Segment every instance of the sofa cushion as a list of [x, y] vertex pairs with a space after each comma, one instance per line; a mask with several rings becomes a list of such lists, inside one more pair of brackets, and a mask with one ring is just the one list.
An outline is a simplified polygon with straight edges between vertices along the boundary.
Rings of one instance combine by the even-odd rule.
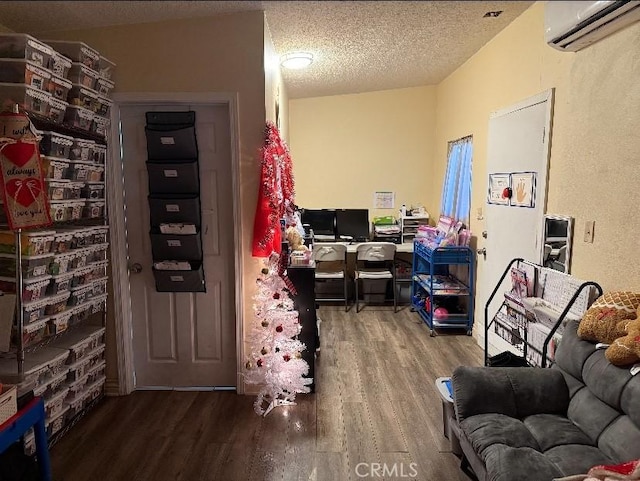
[[[604, 464], [612, 464], [612, 460], [603, 453], [597, 447], [579, 444], [570, 444], [552, 448], [544, 453], [547, 459], [558, 467], [565, 476], [573, 475], [581, 473], [585, 473], [594, 466]], [[537, 478], [534, 479], [542, 481], [543, 478]], [[544, 479], [550, 480], [550, 478], [544, 478]]]
[[502, 444], [495, 444], [487, 448], [485, 455], [485, 463], [487, 471], [486, 481], [534, 481], [550, 480], [564, 475], [545, 455], [529, 447], [513, 447]]
[[466, 436], [469, 440], [474, 450], [481, 459], [485, 460], [485, 450], [493, 444], [505, 444], [514, 447], [529, 447], [537, 450], [541, 449], [535, 439], [525, 425], [520, 420], [501, 414], [494, 413], [492, 414], [481, 414], [470, 417], [461, 422], [461, 427]]
[[599, 437], [604, 429], [612, 423], [621, 413], [599, 399], [585, 387], [585, 388], [577, 392], [570, 402], [568, 412], [568, 416], [570, 420], [590, 437], [594, 446], [597, 442]]
[[595, 350], [595, 343], [584, 341], [578, 338], [577, 333], [578, 323], [574, 321], [567, 323], [563, 336], [556, 353], [555, 361], [560, 368], [570, 374], [577, 379], [583, 381], [582, 372], [583, 366], [586, 360]]
[[605, 402], [616, 410], [620, 410], [620, 402], [623, 389], [632, 377], [628, 368], [622, 368], [612, 365], [606, 358], [603, 350], [598, 350], [589, 357], [584, 364], [582, 378], [590, 391], [601, 400]]
[[524, 424], [528, 429], [537, 442], [541, 451], [546, 451], [557, 446], [572, 444], [580, 444], [593, 446], [594, 444], [590, 438], [566, 417], [557, 415], [547, 414], [538, 414], [527, 417], [524, 421]]
[[640, 459], [640, 430], [630, 418], [629, 416], [623, 415], [613, 421], [602, 433], [598, 441], [598, 446], [602, 452], [613, 459], [616, 463], [625, 462], [634, 459]]
[[640, 426], [640, 402], [637, 401], [640, 399], [640, 375], [637, 375], [628, 381], [624, 389], [621, 398], [621, 406], [623, 410], [634, 422], [638, 426]]

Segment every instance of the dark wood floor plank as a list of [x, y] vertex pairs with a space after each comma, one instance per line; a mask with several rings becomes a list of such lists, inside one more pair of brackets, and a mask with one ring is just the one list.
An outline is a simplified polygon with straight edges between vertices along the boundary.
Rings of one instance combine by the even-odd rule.
[[[441, 400], [434, 385], [436, 377], [448, 376], [460, 364], [481, 365], [482, 353], [474, 339], [465, 335], [439, 335], [433, 338], [418, 316], [405, 307], [394, 315], [392, 307], [368, 305], [358, 314], [353, 307], [347, 314], [341, 306], [321, 308], [321, 352], [316, 361], [316, 393], [298, 396], [297, 405], [277, 408], [266, 417], [256, 415], [253, 408], [254, 396], [239, 396], [231, 392], [136, 392], [129, 396], [104, 400], [54, 447], [51, 452], [54, 478], [60, 481], [83, 481], [97, 479], [120, 481], [353, 481], [363, 479], [466, 480], [459, 468], [459, 460], [449, 452], [450, 444], [443, 436]], [[385, 477], [360, 477], [356, 472], [357, 467], [362, 472], [373, 467]], [[417, 477], [400, 476], [410, 474], [412, 463], [416, 463]]]

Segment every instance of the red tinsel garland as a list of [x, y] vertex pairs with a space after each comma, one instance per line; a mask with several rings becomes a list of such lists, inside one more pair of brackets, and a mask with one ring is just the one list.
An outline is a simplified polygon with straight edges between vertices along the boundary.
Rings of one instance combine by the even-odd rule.
[[260, 184], [254, 226], [252, 249], [253, 257], [267, 257], [273, 252], [281, 253], [281, 236], [280, 219], [287, 214], [292, 214], [294, 207], [294, 183], [291, 158], [287, 147], [274, 123], [267, 122], [265, 133], [265, 144], [262, 151]]

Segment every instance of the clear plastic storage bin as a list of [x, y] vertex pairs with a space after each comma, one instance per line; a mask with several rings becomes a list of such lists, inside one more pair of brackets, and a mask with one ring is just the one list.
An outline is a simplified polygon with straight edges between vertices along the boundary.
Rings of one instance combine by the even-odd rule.
[[52, 251], [55, 253], [60, 254], [69, 252], [72, 248], [73, 237], [73, 233], [69, 232], [59, 232], [54, 235], [54, 239], [52, 247]]
[[66, 388], [44, 400], [45, 410], [46, 416], [52, 418], [57, 416], [63, 411], [64, 405], [64, 401], [68, 393], [68, 388]]
[[60, 134], [56, 132], [48, 131], [42, 131], [40, 133], [42, 137], [40, 144], [40, 153], [46, 156], [54, 157], [60, 159], [68, 159], [71, 147], [73, 144], [73, 137]]
[[83, 193], [83, 197], [90, 200], [103, 199], [105, 198], [105, 185], [101, 181], [96, 183], [87, 183], [84, 188]]
[[68, 102], [72, 105], [82, 107], [94, 111], [96, 106], [98, 103], [98, 93], [92, 89], [79, 84], [74, 84], [68, 94]]
[[39, 66], [47, 68], [50, 62], [53, 52], [52, 48], [48, 45], [27, 34], [9, 33], [2, 33], [0, 36], [0, 57], [25, 59], [30, 60], [38, 64]]
[[82, 139], [75, 138], [72, 146], [70, 152], [70, 160], [90, 162], [93, 161], [93, 154], [95, 146], [96, 145], [94, 141]]
[[63, 181], [47, 181], [48, 189], [48, 195], [50, 201], [64, 200], [69, 198], [68, 192], [69, 186], [69, 182]]
[[24, 326], [22, 332], [22, 341], [24, 347], [28, 347], [45, 339], [47, 335], [48, 331], [48, 318], [43, 318], [41, 319], [30, 323]]
[[110, 80], [98, 76], [95, 86], [95, 90], [101, 95], [108, 97], [110, 97], [113, 90], [116, 84]]
[[39, 386], [33, 390], [34, 396], [45, 397], [50, 397], [55, 394], [60, 392], [61, 388], [65, 385], [68, 369], [69, 368], [64, 368], [56, 375], [51, 377]]
[[50, 317], [48, 322], [49, 334], [52, 335], [57, 335], [67, 330], [69, 326], [70, 320], [72, 316], [71, 310], [69, 310]]
[[[46, 276], [28, 279], [23, 279], [23, 287], [22, 298], [23, 302], [28, 302], [37, 301], [44, 297], [50, 282], [51, 276], [47, 275]], [[0, 277], [0, 290], [4, 293], [16, 293], [16, 288], [17, 282], [15, 277]]]
[[45, 309], [47, 305], [47, 299], [39, 299], [39, 300], [30, 302], [26, 302], [22, 304], [23, 314], [23, 319], [25, 324], [35, 323], [39, 320], [43, 318], [45, 314]]
[[53, 52], [49, 66], [50, 70], [56, 75], [63, 78], [66, 78], [70, 69], [72, 65], [72, 60], [59, 52], [53, 50]]
[[73, 84], [65, 78], [60, 77], [56, 75], [52, 75], [49, 81], [46, 89], [52, 97], [66, 102], [68, 97], [68, 93], [71, 88]]
[[72, 308], [72, 316], [70, 321], [71, 325], [76, 325], [84, 321], [92, 314], [91, 307], [92, 303], [88, 303], [86, 304], [80, 305]]
[[[28, 256], [36, 256], [46, 254], [52, 252], [52, 244], [55, 231], [36, 231], [32, 232], [23, 232], [21, 235], [22, 254]], [[16, 234], [12, 231], [0, 231], [0, 253], [15, 254], [16, 250], [15, 244]]]
[[68, 207], [68, 216], [69, 220], [77, 220], [81, 219], [84, 207], [84, 201], [70, 201]]
[[98, 96], [93, 105], [93, 109], [95, 113], [99, 116], [108, 118], [110, 114], [110, 110], [113, 104], [113, 101], [103, 96]]
[[[52, 254], [45, 254], [37, 256], [23, 256], [22, 269], [24, 278], [29, 278], [40, 277], [47, 275], [48, 265], [52, 257]], [[0, 254], [0, 275], [7, 277], [14, 277], [16, 274], [16, 259], [14, 254]]]
[[55, 315], [61, 313], [66, 310], [68, 301], [70, 297], [71, 293], [69, 292], [64, 292], [48, 298], [46, 298], [47, 304], [45, 308], [45, 314], [48, 316]]
[[69, 371], [67, 377], [68, 382], [72, 383], [77, 381], [84, 377], [89, 369], [89, 363], [90, 359], [83, 357], [74, 362], [69, 365]]
[[46, 156], [41, 156], [42, 165], [46, 178], [54, 180], [64, 180], [69, 178], [69, 162], [64, 159], [60, 159], [56, 157]]
[[105, 201], [87, 201], [85, 207], [85, 211], [83, 217], [90, 219], [100, 218], [104, 217]]
[[48, 92], [34, 88], [24, 84], [0, 83], [0, 98], [9, 103], [17, 104], [25, 110], [32, 113], [39, 114], [46, 117], [49, 115], [50, 102], [49, 101], [50, 96]]
[[68, 106], [68, 103], [62, 100], [57, 99], [51, 96], [48, 98], [49, 104], [49, 113], [48, 115], [52, 122], [57, 124], [61, 124], [64, 119], [66, 114], [66, 110]]
[[99, 71], [100, 76], [108, 80], [113, 80], [114, 72], [115, 72], [116, 64], [113, 62], [102, 56], [101, 56], [100, 60], [100, 64]]
[[104, 173], [105, 169], [104, 166], [92, 164], [93, 165], [89, 165], [88, 182], [104, 182]]
[[108, 230], [109, 230], [108, 226], [100, 226], [94, 228], [94, 238], [93, 242], [96, 244], [103, 244], [108, 242]]
[[73, 251], [65, 253], [61, 254], [55, 254], [51, 259], [51, 261], [48, 266], [48, 271], [51, 275], [56, 276], [68, 273], [72, 270], [73, 262], [77, 254]]
[[99, 74], [91, 69], [79, 63], [74, 62], [70, 70], [67, 78], [74, 84], [78, 84], [96, 90], [96, 83], [99, 77]]
[[104, 117], [96, 114], [94, 117], [93, 122], [91, 128], [91, 132], [97, 135], [106, 136], [110, 125], [110, 121], [108, 117]]
[[[96, 163], [104, 164], [106, 160], [106, 157], [107, 149], [106, 145], [96, 144], [94, 147], [93, 157], [93, 161]], [[95, 116], [94, 118], [94, 123], [95, 121]]]
[[106, 360], [100, 360], [96, 365], [89, 369], [87, 375], [87, 381], [90, 385], [95, 382], [101, 378], [104, 374], [106, 366]]
[[75, 269], [82, 268], [86, 267], [89, 262], [91, 262], [90, 257], [92, 254], [94, 247], [85, 247], [87, 248], [78, 249], [74, 252], [75, 256], [72, 264], [72, 268]]
[[32, 61], [22, 59], [0, 58], [0, 82], [23, 84], [41, 90], [47, 90], [47, 86], [51, 76], [51, 72]]
[[67, 416], [68, 410], [69, 412], [69, 407], [65, 405], [60, 413], [59, 412], [56, 416], [49, 419], [45, 422], [45, 426], [46, 432], [49, 438], [61, 431], [64, 426], [66, 422]]
[[83, 304], [89, 300], [93, 295], [93, 284], [77, 287], [72, 289], [70, 299], [69, 297], [69, 302], [71, 306], [75, 306]]
[[76, 287], [83, 286], [87, 284], [93, 280], [93, 266], [86, 266], [86, 267], [74, 270], [73, 273], [73, 277], [72, 281], [71, 286], [75, 288]]
[[66, 111], [65, 122], [73, 127], [83, 130], [87, 131], [91, 131], [91, 127], [94, 116], [93, 111], [80, 107], [72, 105], [69, 105]]
[[51, 276], [51, 278], [48, 285], [47, 292], [50, 295], [56, 295], [70, 290], [72, 286], [72, 281], [74, 276], [74, 272], [67, 272], [67, 273], [55, 276]]
[[72, 180], [75, 180], [85, 182], [89, 180], [90, 172], [90, 164], [86, 162], [82, 161], [76, 161], [71, 163], [70, 169], [71, 175]]
[[108, 278], [106, 277], [104, 278], [95, 280], [92, 284], [93, 289], [92, 292], [92, 297], [97, 297], [107, 293], [107, 282]]
[[105, 376], [101, 376], [93, 383], [87, 386], [86, 390], [87, 394], [86, 402], [88, 403], [98, 398], [101, 394], [103, 390], [105, 384], [106, 378]]
[[82, 42], [75, 41], [45, 40], [45, 43], [74, 62], [79, 63], [94, 70], [98, 70], [100, 67], [100, 54], [94, 49]]

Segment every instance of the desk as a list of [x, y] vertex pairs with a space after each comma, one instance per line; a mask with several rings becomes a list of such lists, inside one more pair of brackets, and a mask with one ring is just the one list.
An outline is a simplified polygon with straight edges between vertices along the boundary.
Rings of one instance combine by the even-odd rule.
[[[396, 244], [396, 253], [409, 253], [409, 254], [413, 253], [413, 243], [404, 243], [402, 244]], [[355, 254], [357, 246], [362, 243], [355, 243], [337, 242], [340, 244], [344, 244], [347, 248], [347, 254]]]

